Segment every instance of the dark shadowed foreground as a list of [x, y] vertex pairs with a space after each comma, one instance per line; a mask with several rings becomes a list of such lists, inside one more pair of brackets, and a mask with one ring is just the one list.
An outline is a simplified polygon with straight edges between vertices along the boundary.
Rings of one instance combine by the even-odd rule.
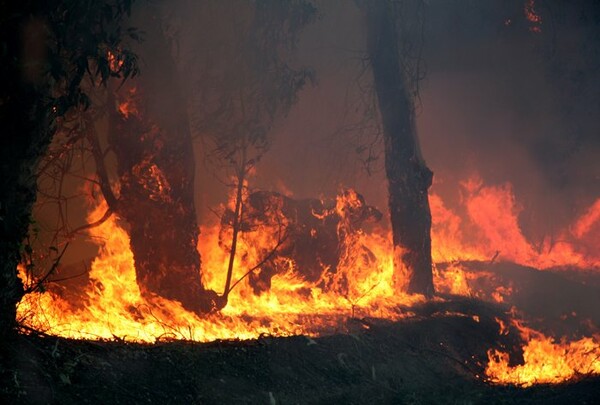
[[222, 341], [210, 343], [160, 342], [152, 345], [127, 343], [122, 341], [101, 342], [81, 341], [34, 335], [23, 335], [2, 350], [8, 367], [1, 370], [0, 385], [4, 403], [216, 403], [247, 403], [278, 404], [303, 403], [343, 404], [384, 403], [595, 403], [600, 396], [600, 379], [582, 376], [572, 383], [550, 386], [539, 385], [526, 389], [490, 385], [482, 377], [489, 348], [497, 348], [512, 351], [517, 362], [519, 343], [516, 332], [500, 337], [495, 317], [503, 318], [505, 309], [466, 298], [440, 303], [430, 303], [414, 309], [415, 318], [397, 323], [371, 319], [347, 319], [345, 333], [313, 339], [302, 336], [276, 338], [268, 336], [249, 341]]

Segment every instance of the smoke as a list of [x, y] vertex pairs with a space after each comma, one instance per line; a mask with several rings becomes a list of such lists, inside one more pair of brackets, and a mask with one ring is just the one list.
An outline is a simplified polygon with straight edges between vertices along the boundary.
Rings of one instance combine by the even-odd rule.
[[524, 207], [520, 223], [533, 238], [556, 232], [585, 210], [600, 194], [600, 165], [596, 157], [600, 151], [599, 122], [595, 117], [600, 107], [600, 96], [591, 89], [597, 88], [600, 78], [598, 69], [600, 44], [598, 40], [599, 7], [583, 2], [562, 4], [535, 3], [542, 22], [537, 32], [526, 18], [522, 2], [471, 2], [445, 2], [446, 8], [432, 2], [430, 6], [429, 36], [425, 50], [429, 71], [420, 120], [421, 135], [426, 157], [441, 181], [449, 182], [455, 188], [456, 180], [477, 171], [487, 183], [513, 183], [517, 199]]
[[[532, 240], [557, 233], [585, 211], [600, 194], [600, 124], [596, 118], [600, 105], [600, 96], [596, 90], [600, 81], [600, 45], [598, 25], [599, 7], [583, 2], [564, 4], [534, 3], [542, 21], [538, 32], [527, 19], [523, 1], [428, 1], [425, 8], [423, 31], [414, 33], [415, 39], [422, 35], [422, 60], [426, 68], [426, 78], [419, 84], [418, 127], [424, 157], [435, 174], [434, 190], [452, 205], [459, 204], [461, 181], [477, 173], [488, 184], [513, 183], [517, 201], [522, 205], [521, 225]], [[384, 209], [386, 204], [385, 179], [381, 169], [383, 158], [380, 145], [374, 149], [378, 158], [371, 174], [367, 173], [356, 150], [360, 143], [370, 144], [369, 134], [358, 136], [355, 130], [339, 131], [360, 120], [361, 112], [354, 109], [363, 95], [357, 88], [365, 54], [362, 21], [354, 5], [348, 2], [327, 2], [321, 10], [321, 19], [306, 31], [297, 58], [315, 67], [319, 86], [303, 91], [297, 105], [273, 134], [274, 146], [261, 167], [256, 181], [265, 187], [277, 188], [281, 181], [291, 193], [302, 197], [335, 193], [340, 184], [353, 186], [365, 194], [367, 200]]]
[[[424, 158], [435, 174], [434, 189], [451, 206], [460, 203], [460, 181], [476, 173], [488, 184], [512, 183], [518, 200], [524, 208], [520, 220], [525, 232], [534, 239], [556, 232], [582, 213], [600, 194], [600, 123], [597, 118], [600, 102], [598, 87], [600, 83], [600, 6], [593, 2], [578, 1], [555, 4], [536, 2], [536, 11], [541, 18], [540, 32], [533, 31], [524, 11], [524, 1], [430, 0], [409, 3], [422, 8], [423, 26], [409, 14], [403, 18], [411, 23], [411, 37], [427, 70], [418, 97], [418, 129]], [[249, 182], [252, 188], [270, 190], [300, 198], [332, 196], [343, 186], [355, 187], [372, 204], [384, 211], [388, 203], [381, 142], [376, 133], [376, 116], [365, 124], [365, 107], [369, 101], [368, 83], [371, 73], [367, 70], [362, 16], [353, 1], [315, 1], [319, 18], [301, 33], [293, 62], [298, 66], [310, 66], [316, 71], [317, 83], [301, 90], [298, 100], [287, 116], [279, 118], [269, 134], [271, 147], [257, 166], [256, 172]], [[154, 3], [154, 12], [135, 13], [131, 23], [143, 31], [146, 24], [157, 24], [156, 16], [160, 17], [180, 75], [178, 83], [189, 105], [194, 96], [194, 83], [198, 78], [195, 61], [218, 53], [224, 41], [223, 28], [211, 15], [200, 15], [196, 1]], [[199, 133], [194, 133], [196, 164], [196, 204], [200, 223], [209, 222], [212, 209], [225, 201], [230, 188], [222, 182], [227, 177], [205, 161], [210, 148]], [[157, 77], [169, 61], [149, 57], [141, 60], [142, 75], [151, 71]], [[165, 117], [179, 117], [177, 104], [163, 103], [160, 107]], [[146, 49], [145, 55], [152, 55], [152, 37], [137, 46]], [[371, 151], [369, 165], [365, 165], [365, 150]]]
[[[596, 118], [600, 105], [600, 95], [596, 90], [600, 81], [599, 6], [582, 1], [556, 4], [534, 2], [534, 10], [542, 22], [534, 24], [528, 20], [524, 1], [429, 0], [407, 2], [403, 22], [408, 28], [400, 31], [416, 50], [426, 75], [419, 85], [417, 120], [423, 156], [435, 174], [434, 189], [451, 206], [459, 205], [461, 181], [477, 173], [488, 184], [511, 183], [523, 210], [519, 221], [532, 240], [556, 233], [584, 212], [600, 194], [600, 165], [597, 160], [600, 150], [600, 124]], [[376, 133], [377, 115], [368, 117], [370, 71], [366, 70], [365, 34], [361, 13], [352, 1], [315, 1], [319, 17], [301, 33], [293, 61], [294, 66], [311, 66], [318, 80], [314, 86], [306, 86], [288, 115], [279, 118], [268, 136], [272, 146], [262, 159], [249, 183], [252, 188], [276, 191], [299, 198], [333, 196], [343, 186], [355, 187], [372, 203], [385, 210], [387, 199], [381, 140]], [[227, 55], [227, 30], [214, 19], [224, 17], [216, 3], [208, 7], [187, 1], [160, 3], [155, 12], [160, 15], [180, 71], [180, 86], [187, 94], [188, 102], [194, 99], [194, 84], [204, 73], [198, 71], [198, 66], [209, 66], [211, 57]], [[196, 134], [196, 201], [201, 223], [209, 219], [213, 208], [227, 199], [227, 176], [219, 168], [205, 162], [210, 149], [201, 134]], [[168, 62], [154, 59], [143, 61], [148, 70], [161, 72], [160, 65]], [[149, 21], [147, 11], [135, 24], [156, 24], [156, 19]], [[174, 105], [164, 104], [166, 115], [175, 116]], [[232, 4], [231, 19], [242, 18], [239, 11]], [[152, 49], [152, 44], [147, 42], [141, 46]]]

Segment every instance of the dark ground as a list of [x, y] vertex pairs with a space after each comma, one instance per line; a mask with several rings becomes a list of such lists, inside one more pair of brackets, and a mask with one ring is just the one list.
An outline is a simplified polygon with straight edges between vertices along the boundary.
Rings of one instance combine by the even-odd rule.
[[[37, 335], [21, 335], [11, 343], [3, 342], [1, 347], [0, 394], [3, 404], [157, 403], [210, 404], [248, 403], [253, 404], [362, 404], [366, 403], [417, 404], [487, 404], [491, 403], [600, 404], [600, 377], [584, 377], [562, 385], [540, 385], [527, 389], [491, 385], [482, 378], [489, 348], [499, 348], [513, 352], [515, 362], [519, 361], [519, 339], [515, 330], [500, 338], [495, 317], [506, 318], [507, 307], [457, 297], [446, 302], [430, 303], [413, 309], [417, 316], [395, 323], [373, 319], [350, 319], [346, 321], [347, 333], [311, 339], [303, 336], [280, 338], [266, 336], [250, 341], [226, 341], [199, 343], [177, 341], [152, 344], [134, 344], [121, 341], [80, 341]], [[548, 289], [555, 283], [565, 289], [564, 277], [551, 274], [533, 274], [530, 269], [499, 265], [495, 266], [503, 277], [525, 276]], [[594, 299], [598, 290], [582, 285], [575, 306]], [[515, 300], [525, 299], [522, 289], [515, 293]], [[534, 305], [531, 316], [537, 317], [539, 309]], [[478, 315], [478, 322], [471, 315]]]

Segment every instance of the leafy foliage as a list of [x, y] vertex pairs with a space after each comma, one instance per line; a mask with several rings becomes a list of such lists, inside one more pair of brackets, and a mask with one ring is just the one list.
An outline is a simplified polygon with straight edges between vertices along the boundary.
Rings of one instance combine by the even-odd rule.
[[39, 90], [45, 89], [47, 106], [55, 117], [64, 115], [71, 107], [78, 106], [88, 107], [90, 103], [89, 97], [80, 88], [86, 73], [93, 79], [99, 78], [103, 85], [111, 77], [118, 77], [124, 79], [135, 76], [138, 72], [136, 56], [130, 51], [122, 48], [123, 38], [140, 39], [140, 33], [134, 28], [123, 29], [120, 22], [130, 14], [132, 0], [80, 1], [39, 1], [1, 2], [2, 15], [7, 17], [2, 22], [2, 68], [3, 78], [21, 76], [23, 80], [16, 80], [3, 91], [2, 98], [6, 99], [19, 93], [17, 86], [32, 85]]
[[[241, 164], [238, 152], [242, 149], [254, 148], [256, 159], [268, 149], [269, 141], [267, 135], [277, 117], [285, 115], [296, 100], [298, 92], [308, 83], [314, 81], [314, 72], [309, 68], [293, 66], [292, 56], [301, 30], [314, 19], [317, 10], [306, 0], [283, 1], [265, 0], [238, 0], [233, 6], [230, 1], [224, 6], [215, 1], [207, 1], [197, 10], [199, 31], [189, 33], [195, 44], [194, 48], [206, 51], [192, 58], [189, 68], [195, 70], [191, 73], [196, 79], [192, 92], [194, 129], [202, 135], [208, 135], [214, 142], [214, 152], [218, 160], [234, 165]], [[218, 17], [218, 25], [213, 21]]]
[[138, 73], [136, 57], [122, 46], [126, 36], [134, 40], [140, 35], [136, 30], [122, 31], [121, 24], [131, 11], [132, 0], [106, 0], [102, 1], [82, 0], [24, 0], [0, 2], [0, 75], [4, 84], [0, 87], [0, 120], [3, 131], [0, 141], [0, 253], [0, 332], [12, 330], [15, 322], [15, 306], [23, 294], [23, 288], [16, 274], [16, 267], [21, 258], [21, 247], [28, 231], [32, 206], [36, 197], [37, 166], [57, 129], [58, 120], [74, 108], [88, 108], [91, 100], [82, 88], [84, 78], [88, 75], [92, 84], [105, 82], [113, 76], [125, 79]]

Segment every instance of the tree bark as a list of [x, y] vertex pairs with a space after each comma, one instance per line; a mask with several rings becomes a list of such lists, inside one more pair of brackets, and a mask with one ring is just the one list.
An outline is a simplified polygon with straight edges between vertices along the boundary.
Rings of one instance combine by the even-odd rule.
[[24, 52], [23, 47], [28, 36], [36, 38], [36, 30], [31, 31], [32, 26], [28, 25], [34, 10], [23, 13], [20, 4], [8, 3], [0, 7], [5, 14], [13, 16], [0, 22], [0, 35], [2, 39], [3, 51], [0, 56], [0, 74], [3, 84], [0, 88], [0, 124], [2, 128], [0, 139], [0, 343], [10, 336], [14, 336], [16, 331], [16, 307], [24, 293], [23, 285], [18, 276], [17, 267], [21, 259], [23, 244], [28, 232], [31, 221], [31, 210], [36, 199], [37, 185], [37, 166], [46, 151], [54, 133], [52, 114], [48, 106], [50, 98], [49, 88], [44, 82], [40, 70], [35, 69], [35, 59]]
[[1, 166], [0, 187], [0, 340], [16, 328], [16, 306], [24, 294], [23, 286], [17, 275], [17, 266], [20, 261], [22, 245], [28, 231], [31, 219], [31, 211], [36, 198], [37, 164], [47, 148], [53, 133], [50, 128], [46, 109], [42, 102], [43, 95], [32, 86], [21, 82], [19, 86], [18, 97], [13, 97], [0, 106], [0, 120], [3, 126], [3, 134], [0, 145], [0, 162]]
[[432, 296], [434, 291], [432, 276], [431, 243], [430, 235], [431, 217], [428, 199], [428, 189], [432, 182], [432, 173], [421, 157], [416, 130], [414, 100], [408, 89], [406, 76], [401, 67], [395, 24], [390, 2], [386, 0], [373, 0], [363, 2], [362, 7], [366, 17], [367, 31], [367, 45], [381, 117], [385, 144], [385, 169], [388, 180], [389, 206], [395, 251], [395, 271], [397, 282], [406, 277], [403, 273], [408, 272], [407, 292]]
[[138, 79], [132, 101], [137, 111], [126, 116], [113, 109], [111, 119], [112, 127], [109, 131], [109, 141], [116, 154], [121, 187], [119, 199], [115, 212], [130, 224], [130, 240], [135, 262], [137, 282], [143, 294], [157, 294], [162, 297], [179, 301], [188, 309], [200, 313], [207, 312], [215, 308], [216, 293], [204, 289], [201, 280], [201, 262], [197, 247], [199, 231], [194, 202], [194, 183], [195, 165], [192, 142], [186, 110], [176, 78], [177, 70], [165, 39], [158, 28], [159, 24], [155, 21], [155, 28], [145, 28], [147, 40], [153, 46], [140, 49], [140, 55], [149, 63], [143, 75]]

